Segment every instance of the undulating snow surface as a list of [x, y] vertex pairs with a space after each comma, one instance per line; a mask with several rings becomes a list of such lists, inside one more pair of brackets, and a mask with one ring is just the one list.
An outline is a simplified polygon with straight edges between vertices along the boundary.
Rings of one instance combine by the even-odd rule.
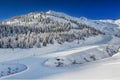
[[[78, 66], [77, 64], [77, 68], [73, 69], [70, 71], [63, 73], [56, 74], [51, 76], [47, 77], [47, 79], [52, 79], [56, 80], [58, 79], [62, 79], [69, 80], [67, 79], [71, 80], [75, 79], [76, 80], [119, 80], [120, 78], [120, 68], [119, 70], [120, 64], [120, 57], [118, 56], [120, 53], [117, 53], [117, 56], [114, 57], [114, 56], [111, 58], [105, 59], [98, 61], [85, 64], [80, 65]], [[46, 79], [45, 77], [44, 79]]]
[[[119, 79], [119, 74], [120, 76], [119, 69], [120, 65], [119, 64], [119, 53], [110, 58], [109, 59], [109, 55], [106, 53], [104, 53], [106, 45], [107, 47], [108, 45], [108, 43], [114, 44], [114, 41], [116, 41], [115, 46], [120, 44], [116, 44], [120, 39], [116, 37], [106, 36], [100, 36], [100, 34], [98, 38], [98, 36], [94, 37], [89, 37], [91, 38], [86, 39], [86, 41], [81, 41], [81, 43], [77, 45], [77, 41], [71, 42], [72, 43], [67, 43], [67, 42], [62, 45], [58, 44], [57, 43], [53, 45], [49, 45], [46, 47], [40, 48], [22, 49], [13, 49], [15, 50], [9, 49], [0, 49], [0, 56], [3, 58], [0, 58], [1, 64], [0, 62], [1, 66], [3, 63], [16, 64], [16, 63], [18, 64], [17, 66], [19, 67], [19, 64], [24, 64], [27, 68], [27, 70], [23, 70], [25, 71], [13, 75], [1, 77], [1, 79], [56, 79], [54, 80], [61, 79], [84, 79], [90, 79], [94, 80], [99, 79]], [[54, 64], [56, 58], [59, 58], [65, 60], [65, 66], [61, 67], [55, 67]], [[76, 63], [72, 64], [71, 65], [71, 61], [75, 58], [77, 60]], [[52, 59], [49, 64], [45, 65], [47, 60], [50, 60], [48, 59]], [[90, 60], [90, 55], [95, 55], [96, 57], [94, 58], [93, 56]], [[99, 59], [107, 57], [108, 57], [107, 59], [100, 60]], [[93, 41], [91, 41], [96, 39], [98, 39], [98, 41], [96, 40], [93, 44]], [[96, 61], [96, 60], [94, 61], [95, 58], [99, 60]], [[83, 63], [85, 64], [80, 64], [80, 62]], [[78, 64], [77, 62], [78, 60]], [[86, 58], [88, 59], [85, 59]], [[72, 60], [69, 60], [70, 59]], [[49, 67], [50, 66], [52, 67]]]

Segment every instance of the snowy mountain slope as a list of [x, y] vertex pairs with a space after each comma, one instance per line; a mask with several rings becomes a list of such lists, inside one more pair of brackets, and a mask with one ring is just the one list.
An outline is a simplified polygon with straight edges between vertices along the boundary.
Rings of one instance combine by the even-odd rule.
[[[99, 30], [108, 34], [119, 34], [120, 30], [119, 29], [119, 20], [117, 20], [113, 22], [114, 21], [100, 20], [91, 20], [84, 17], [77, 18], [66, 15], [68, 14], [53, 11], [48, 11], [47, 14], [48, 14], [62, 18], [63, 18], [67, 20], [72, 22], [73, 24], [73, 21], [79, 23], [85, 24], [91, 26], [89, 27], [93, 27], [98, 30]], [[111, 32], [113, 33], [110, 33]]]
[[[120, 46], [120, 33], [119, 20], [93, 20], [82, 17], [78, 18], [70, 16], [64, 13], [52, 11], [47, 11], [49, 12], [35, 12], [24, 15], [14, 17], [1, 22], [0, 25], [0, 75], [2, 74], [3, 76], [0, 79], [57, 79], [79, 79], [77, 80], [86, 79], [90, 79], [94, 80], [99, 79], [120, 79], [119, 74], [120, 76], [119, 69], [120, 65], [119, 64], [119, 54], [118, 50]], [[3, 75], [3, 69], [7, 74], [8, 70], [7, 68], [12, 65], [8, 65], [11, 64], [16, 64], [13, 69], [17, 67], [20, 67], [20, 71], [18, 73], [7, 75]], [[2, 64], [6, 64], [8, 66], [3, 66]]]
[[[78, 67], [74, 69], [74, 68], [70, 71], [65, 71], [67, 72], [60, 73], [50, 76], [43, 78], [44, 79], [55, 79], [55, 80], [59, 79], [63, 79], [67, 80], [65, 79], [74, 80], [72, 79], [81, 80], [79, 79], [84, 80], [102, 80], [100, 79], [105, 80], [118, 80], [120, 79], [119, 75], [120, 75], [119, 71], [120, 63], [119, 65], [120, 58], [120, 54], [119, 52], [117, 53], [111, 57], [106, 59], [100, 60], [93, 62], [89, 63], [85, 64], [87, 63], [77, 66]], [[119, 45], [120, 39], [115, 37], [109, 41], [108, 42], [108, 43], [114, 45], [112, 44]], [[92, 53], [90, 52], [94, 53], [94, 50], [96, 51], [95, 53], [99, 54], [99, 51], [96, 50], [95, 49], [91, 50], [90, 48], [91, 51], [88, 50], [87, 54], [88, 53]], [[102, 49], [98, 48], [97, 48], [98, 50], [103, 51]], [[74, 55], [73, 53], [72, 55]], [[117, 43], [119, 44], [116, 44]]]
[[85, 24], [91, 27], [93, 27], [98, 30], [99, 30], [108, 34], [113, 34], [120, 35], [119, 31], [120, 33], [119, 24], [119, 20], [94, 20], [88, 19], [84, 17], [79, 18], [73, 17], [61, 12], [57, 12], [53, 11], [49, 10], [51, 11], [44, 12], [40, 12], [30, 13], [26, 15], [18, 16], [4, 21], [0, 22], [5, 25], [6, 23], [6, 25], [10, 25], [25, 26], [32, 26], [39, 25], [37, 26], [45, 24], [43, 23], [40, 21], [39, 21], [41, 17], [47, 21], [48, 21], [48, 25], [50, 20], [50, 22], [52, 22], [59, 21], [57, 22], [65, 23], [69, 23], [73, 26], [71, 27], [79, 27], [78, 23], [79, 24]]
[[[99, 30], [108, 34], [119, 34], [120, 30], [119, 29], [119, 20], [117, 20], [113, 22], [114, 21], [100, 20], [91, 20], [84, 17], [77, 18], [69, 16], [68, 15], [64, 13], [60, 13], [52, 11], [49, 11], [46, 13], [50, 14], [55, 15], [59, 17], [61, 17], [67, 19], [67, 20], [73, 22], [71, 21], [76, 21], [74, 22], [85, 24], [91, 26], [89, 27], [93, 27], [98, 30]], [[110, 33], [111, 32], [113, 33]]]
[[[113, 39], [109, 36], [105, 36], [106, 38], [107, 39], [103, 38], [103, 40], [99, 37], [101, 36], [97, 37], [99, 38], [95, 37], [99, 40], [100, 39], [101, 39], [99, 43], [99, 41], [96, 43], [98, 44], [90, 47], [89, 45], [88, 47], [89, 43], [93, 44], [95, 44], [91, 42], [93, 41], [88, 38], [88, 40], [84, 41], [85, 44], [84, 45], [87, 43], [87, 45], [84, 49], [84, 47], [79, 49], [76, 48], [76, 49], [65, 52], [62, 52], [58, 53], [58, 52], [51, 55], [51, 54], [46, 55], [50, 57], [50, 59], [46, 60], [45, 65], [48, 66], [53, 66], [51, 67], [55, 66], [53, 67], [58, 66], [66, 66], [76, 64], [80, 64], [88, 62], [94, 61], [105, 58], [109, 57], [113, 55], [118, 52], [117, 50], [119, 46], [118, 44], [118, 46], [113, 43], [111, 43], [112, 45], [113, 46], [109, 45], [109, 46], [106, 44], [103, 43], [109, 42], [107, 41], [112, 41]], [[105, 50], [107, 49], [106, 47], [110, 48], [109, 49], [109, 51]], [[102, 40], [102, 43], [100, 43], [101, 41]], [[120, 39], [116, 39], [119, 40], [120, 40]], [[101, 45], [103, 44], [104, 44], [105, 45]], [[90, 41], [88, 42], [86, 41]]]
[[111, 20], [109, 19], [107, 20], [100, 20], [98, 21], [105, 22], [106, 22], [118, 25], [119, 27], [120, 25], [120, 19], [115, 20]]
[[[89, 25], [90, 25], [90, 26], [95, 28], [96, 29], [106, 33], [107, 34], [112, 34], [119, 35], [120, 30], [118, 25], [116, 24], [111, 23], [107, 22], [103, 22], [98, 20], [88, 20], [82, 23]], [[113, 33], [110, 33], [111, 32]]]
[[[92, 40], [90, 41], [89, 42], [90, 45], [88, 47], [87, 43], [83, 43], [87, 45], [86, 46], [82, 45], [83, 44], [79, 45], [78, 46], [76, 42], [68, 43], [66, 43], [62, 45], [57, 44], [55, 45], [50, 45], [47, 47], [38, 49], [34, 48], [27, 50], [20, 49], [22, 50], [16, 49], [13, 52], [13, 53], [6, 52], [9, 51], [10, 51], [9, 49], [3, 50], [0, 51], [5, 53], [6, 54], [8, 55], [1, 59], [2, 63], [17, 63], [26, 65], [29, 69], [24, 71], [19, 74], [8, 76], [6, 76], [0, 79], [53, 79], [57, 80], [58, 78], [61, 79], [80, 79], [85, 78], [85, 79], [90, 77], [89, 75], [85, 75], [90, 73], [92, 78], [90, 79], [106, 78], [107, 76], [108, 80], [110, 76], [108, 75], [102, 76], [104, 75], [94, 77], [94, 72], [92, 75], [93, 69], [95, 69], [94, 71], [97, 71], [105, 68], [97, 68], [95, 67], [99, 67], [97, 66], [102, 67], [99, 65], [104, 64], [101, 62], [105, 62], [103, 63], [106, 64], [111, 61], [110, 60], [102, 61], [92, 62], [81, 64], [76, 64], [64, 67], [48, 67], [44, 65], [44, 63], [47, 59], [60, 56], [66, 57], [66, 55], [72, 55], [76, 56], [79, 55], [79, 53], [84, 54], [81, 56], [85, 56], [89, 53], [92, 53], [97, 55], [100, 54], [102, 54], [97, 57], [101, 57], [101, 56], [105, 57], [106, 56], [102, 55], [104, 47], [101, 45], [105, 45], [115, 39], [113, 37], [112, 39], [109, 35], [108, 37], [104, 37], [104, 38], [97, 42], [93, 43]], [[112, 70], [116, 70], [119, 68], [113, 67], [112, 66]], [[107, 71], [110, 71], [111, 67], [110, 69], [105, 69], [107, 70], [105, 74], [110, 73]], [[119, 77], [117, 76], [118, 75], [114, 76], [111, 78]], [[11, 54], [13, 55], [16, 54], [15, 56], [11, 56]], [[2, 55], [4, 55], [0, 53], [0, 57]], [[66, 77], [70, 75], [72, 76], [70, 77]], [[97, 72], [96, 73], [96, 75], [99, 75]], [[108, 67], [107, 65], [104, 67]], [[94, 39], [96, 39], [95, 36]], [[102, 41], [103, 43], [103, 44], [101, 43]], [[84, 74], [82, 74], [83, 72], [84, 72]], [[116, 73], [119, 74], [119, 73], [120, 72]], [[27, 53], [28, 55], [25, 54]], [[109, 36], [110, 38], [108, 38]], [[90, 43], [91, 41], [91, 45]], [[80, 71], [84, 71], [82, 72]], [[101, 72], [100, 74], [102, 74]], [[61, 52], [58, 52], [59, 51]], [[18, 52], [20, 53], [17, 53]], [[77, 55], [76, 54], [77, 52]], [[9, 57], [10, 56], [12, 57]], [[97, 64], [94, 64], [95, 63]], [[86, 71], [87, 70], [89, 71]], [[112, 73], [111, 74], [112, 76]], [[81, 77], [80, 75], [81, 74]], [[64, 75], [66, 76], [63, 76]]]
[[110, 33], [111, 31], [112, 33], [113, 34], [119, 34], [120, 30], [119, 29], [119, 20], [117, 20], [113, 22], [111, 21], [112, 22], [105, 21], [107, 22], [103, 22], [106, 20], [91, 20], [84, 17], [77, 18], [66, 15], [68, 14], [53, 11], [48, 11], [47, 13], [52, 15], [57, 16], [61, 18], [65, 18], [67, 20], [72, 22], [72, 24], [74, 20], [75, 22], [85, 24], [91, 26], [89, 27], [93, 27], [98, 30], [99, 30], [108, 34], [112, 34]]
[[88, 25], [80, 23], [77, 20], [77, 18], [71, 17], [66, 14], [61, 13], [52, 11], [48, 11], [50, 12], [40, 12], [25, 14], [27, 15], [17, 16], [12, 18], [1, 22], [0, 29], [0, 48], [33, 48], [34, 46], [38, 48], [47, 46], [49, 44], [54, 44], [54, 42], [58, 42], [60, 44], [64, 44], [64, 42], [71, 42], [75, 40], [83, 40], [88, 37], [93, 36], [100, 35], [98, 34], [105, 35], [105, 33], [92, 27], [91, 27]]

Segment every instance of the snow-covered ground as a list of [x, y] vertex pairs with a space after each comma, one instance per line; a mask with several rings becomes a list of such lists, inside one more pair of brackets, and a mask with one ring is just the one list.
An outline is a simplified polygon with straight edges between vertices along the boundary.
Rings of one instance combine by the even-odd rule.
[[23, 71], [27, 69], [27, 66], [22, 64], [14, 63], [15, 64], [11, 63], [13, 64], [7, 63], [4, 63], [0, 64], [0, 77], [2, 77], [12, 75]]
[[[77, 68], [73, 69], [70, 71], [64, 72], [66, 73], [61, 73], [51, 76], [47, 77], [47, 79], [52, 79], [56, 80], [58, 79], [69, 80], [67, 79], [71, 80], [75, 79], [76, 80], [119, 80], [120, 78], [120, 68], [119, 70], [120, 66], [120, 57], [114, 57], [114, 56], [111, 58], [109, 58], [93, 62], [84, 64], [77, 66]], [[120, 53], [116, 53], [119, 54], [120, 56]]]
[[[77, 80], [84, 79], [89, 79], [93, 80], [102, 79], [110, 79], [114, 80], [116, 79], [120, 79], [119, 74], [120, 76], [119, 66], [120, 68], [119, 60], [120, 62], [120, 53], [114, 54], [111, 58], [107, 53], [103, 52], [105, 51], [105, 47], [109, 45], [113, 45], [118, 46], [120, 43], [120, 38], [109, 36], [104, 35], [104, 36], [99, 35], [99, 36], [90, 37], [86, 39], [85, 40], [85, 41], [80, 40], [80, 44], [77, 44], [77, 41], [71, 42], [72, 43], [67, 43], [67, 42], [61, 45], [56, 43], [53, 45], [47, 45], [47, 47], [38, 48], [24, 49], [13, 49], [15, 50], [9, 49], [0, 49], [0, 65], [4, 64], [2, 63], [17, 64], [18, 67], [20, 63], [22, 65], [24, 65], [28, 68], [21, 72], [13, 75], [1, 77], [1, 79], [56, 79], [54, 80], [61, 79], [68, 79], [66, 80], [75, 79], [79, 79]], [[66, 66], [60, 67], [55, 67], [54, 65], [54, 59], [56, 59], [57, 58], [65, 58], [62, 60], [65, 60]], [[79, 64], [74, 64], [72, 65], [68, 58], [72, 60], [73, 58], [77, 59]], [[96, 61], [92, 60], [95, 58], [90, 59], [90, 57], [88, 60], [89, 55], [93, 55], [93, 53], [96, 57], [95, 56]], [[52, 62], [46, 65], [46, 62], [52, 59], [53, 61], [49, 61]], [[80, 64], [80, 61], [85, 62], [84, 64]], [[2, 69], [4, 68], [0, 66], [1, 67], [0, 69]]]
[[[27, 26], [31, 27], [36, 26], [44, 26], [47, 22], [47, 25], [58, 24], [62, 24], [61, 26], [65, 25], [70, 23], [72, 30], [65, 32], [70, 33], [77, 32], [77, 28], [79, 32], [79, 28], [81, 29], [82, 26], [86, 26], [94, 28], [99, 31], [101, 31], [104, 35], [100, 34], [95, 36], [93, 34], [89, 37], [83, 38], [86, 40], [75, 40], [72, 42], [65, 42], [61, 45], [54, 41], [54, 44], [48, 44], [47, 47], [35, 48], [37, 47], [26, 49], [22, 49], [18, 48], [12, 49], [0, 49], [0, 79], [12, 79], [10, 80], [17, 79], [52, 79], [56, 80], [61, 79], [70, 80], [83, 80], [102, 80], [110, 79], [113, 80], [120, 80], [120, 68], [119, 70], [120, 65], [119, 60], [120, 62], [120, 52], [118, 52], [118, 48], [120, 45], [120, 20], [93, 20], [82, 17], [78, 18], [70, 16], [64, 13], [52, 11], [51, 10], [47, 12], [38, 13], [40, 12], [32, 13], [28, 13], [30, 14], [15, 17], [1, 22], [2, 25]], [[7, 42], [5, 41], [3, 40], [3, 42]]]

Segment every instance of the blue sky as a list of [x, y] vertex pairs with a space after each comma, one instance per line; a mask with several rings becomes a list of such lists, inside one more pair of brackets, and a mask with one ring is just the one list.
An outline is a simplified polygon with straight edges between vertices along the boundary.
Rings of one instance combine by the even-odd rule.
[[92, 19], [116, 19], [120, 18], [120, 0], [0, 0], [0, 20], [2, 20], [15, 16], [29, 13], [30, 12], [36, 12], [52, 10], [66, 13], [72, 16], [78, 17], [82, 16]]

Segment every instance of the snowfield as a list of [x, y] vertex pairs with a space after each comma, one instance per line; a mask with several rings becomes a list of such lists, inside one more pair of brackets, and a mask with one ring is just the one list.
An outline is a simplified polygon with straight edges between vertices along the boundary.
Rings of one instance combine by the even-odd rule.
[[[23, 72], [18, 73], [14, 75], [1, 77], [1, 79], [45, 79], [53, 79], [57, 80], [59, 79], [63, 79], [67, 80], [67, 79], [71, 80], [76, 79], [77, 80], [84, 79], [82, 80], [90, 79], [94, 80], [105, 79], [110, 79], [115, 80], [120, 79], [119, 74], [120, 76], [120, 72], [119, 69], [120, 65], [119, 63], [120, 59], [119, 53], [115, 53], [112, 57], [105, 51], [106, 46], [110, 45], [114, 45], [114, 48], [118, 47], [120, 42], [120, 38], [114, 37], [113, 36], [99, 35], [100, 36], [86, 38], [85, 41], [80, 40], [80, 44], [77, 44], [77, 41], [71, 42], [72, 43], [67, 43], [67, 42], [61, 45], [56, 43], [53, 45], [47, 45], [47, 47], [38, 48], [24, 49], [13, 49], [15, 50], [9, 49], [0, 49], [0, 57], [1, 55], [0, 61], [0, 69], [5, 69], [5, 71], [7, 71], [8, 65], [7, 66], [1, 66], [3, 63], [16, 64], [17, 62], [17, 65], [13, 65], [11, 66], [9, 65], [13, 69], [19, 66], [20, 70], [24, 70]], [[26, 69], [25, 71], [26, 67], [28, 68], [27, 71]], [[62, 62], [62, 64], [58, 64], [61, 62]], [[93, 42], [94, 39], [94, 44]]]

